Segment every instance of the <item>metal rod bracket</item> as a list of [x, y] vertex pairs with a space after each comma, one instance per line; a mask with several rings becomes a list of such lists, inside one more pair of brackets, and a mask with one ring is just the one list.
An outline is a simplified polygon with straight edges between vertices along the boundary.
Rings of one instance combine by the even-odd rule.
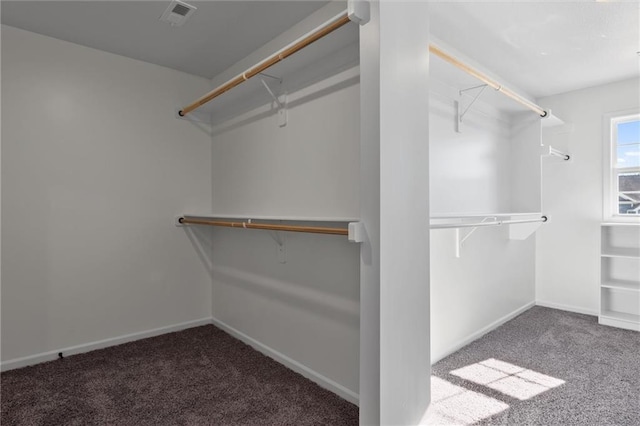
[[568, 154], [562, 151], [556, 149], [549, 145], [548, 150], [548, 155], [558, 157], [564, 160], [565, 161], [569, 161], [571, 158], [570, 154]]
[[175, 118], [188, 121], [197, 123], [201, 123], [212, 124], [211, 114], [202, 110], [198, 111], [194, 111], [188, 114], [181, 114], [181, 107], [175, 107]]
[[[286, 111], [287, 103], [287, 97], [285, 93], [279, 96], [274, 93], [273, 89], [271, 89], [264, 79], [261, 78], [261, 82], [272, 99], [277, 108], [277, 112], [278, 122], [279, 127], [285, 127], [287, 124], [287, 109]], [[282, 81], [280, 78], [280, 84]]]
[[[476, 86], [465, 89], [459, 90], [459, 100], [454, 104], [456, 105], [457, 117], [456, 131], [461, 134], [462, 128], [463, 118], [473, 105], [480, 97], [484, 91], [488, 87], [488, 83]], [[462, 110], [462, 95], [466, 92], [471, 90], [480, 89], [480, 90], [467, 106]]]
[[351, 222], [348, 226], [348, 239], [350, 242], [361, 243], [365, 241], [366, 237], [366, 232], [363, 222]]
[[368, 1], [360, 0], [348, 0], [347, 8], [347, 12], [348, 16], [351, 21], [360, 25], [363, 25], [369, 22], [370, 18], [370, 6]]
[[[456, 257], [459, 258], [462, 247], [464, 243], [479, 227], [474, 227], [463, 237], [461, 237], [459, 228], [456, 229], [456, 240], [457, 245], [456, 250]], [[496, 221], [499, 219], [496, 217], [484, 217], [480, 223], [484, 223], [490, 221]]]

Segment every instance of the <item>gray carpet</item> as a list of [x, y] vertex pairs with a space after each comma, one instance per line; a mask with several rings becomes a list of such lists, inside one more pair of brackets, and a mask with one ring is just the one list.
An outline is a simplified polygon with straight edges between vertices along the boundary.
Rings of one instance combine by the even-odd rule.
[[535, 307], [459, 351], [437, 363], [433, 368], [432, 381], [432, 405], [429, 411], [428, 424], [447, 424], [572, 426], [640, 425], [640, 333], [598, 325], [596, 317], [571, 313], [540, 307]]
[[1, 426], [20, 425], [237, 425], [358, 425], [358, 408], [258, 352], [213, 326], [203, 326], [75, 356], [1, 374]]

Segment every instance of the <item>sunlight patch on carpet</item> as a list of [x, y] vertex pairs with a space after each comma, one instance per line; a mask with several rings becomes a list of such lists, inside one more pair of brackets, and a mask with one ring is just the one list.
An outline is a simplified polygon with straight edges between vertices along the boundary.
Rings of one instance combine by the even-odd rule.
[[500, 392], [508, 396], [521, 400], [527, 400], [549, 390], [562, 385], [565, 381], [502, 361], [491, 358], [483, 361], [451, 371], [450, 374], [458, 377]]
[[430, 407], [419, 424], [426, 425], [470, 425], [504, 411], [510, 407], [507, 404], [477, 392], [469, 390], [451, 383], [438, 377], [431, 376], [431, 387], [432, 395]]

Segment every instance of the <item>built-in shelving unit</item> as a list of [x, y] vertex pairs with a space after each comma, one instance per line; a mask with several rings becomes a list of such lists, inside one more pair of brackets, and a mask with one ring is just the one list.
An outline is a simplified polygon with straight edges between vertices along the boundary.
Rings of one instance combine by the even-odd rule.
[[600, 307], [599, 324], [640, 331], [640, 224], [618, 223], [603, 223], [601, 229], [601, 264]]

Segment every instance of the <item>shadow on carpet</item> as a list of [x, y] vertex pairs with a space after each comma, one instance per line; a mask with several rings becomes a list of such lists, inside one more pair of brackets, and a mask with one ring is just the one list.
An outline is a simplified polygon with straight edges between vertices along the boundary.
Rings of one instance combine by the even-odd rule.
[[291, 425], [358, 425], [358, 408], [211, 325], [207, 325], [121, 345], [17, 370], [1, 373], [1, 424], [5, 426], [16, 425]]

